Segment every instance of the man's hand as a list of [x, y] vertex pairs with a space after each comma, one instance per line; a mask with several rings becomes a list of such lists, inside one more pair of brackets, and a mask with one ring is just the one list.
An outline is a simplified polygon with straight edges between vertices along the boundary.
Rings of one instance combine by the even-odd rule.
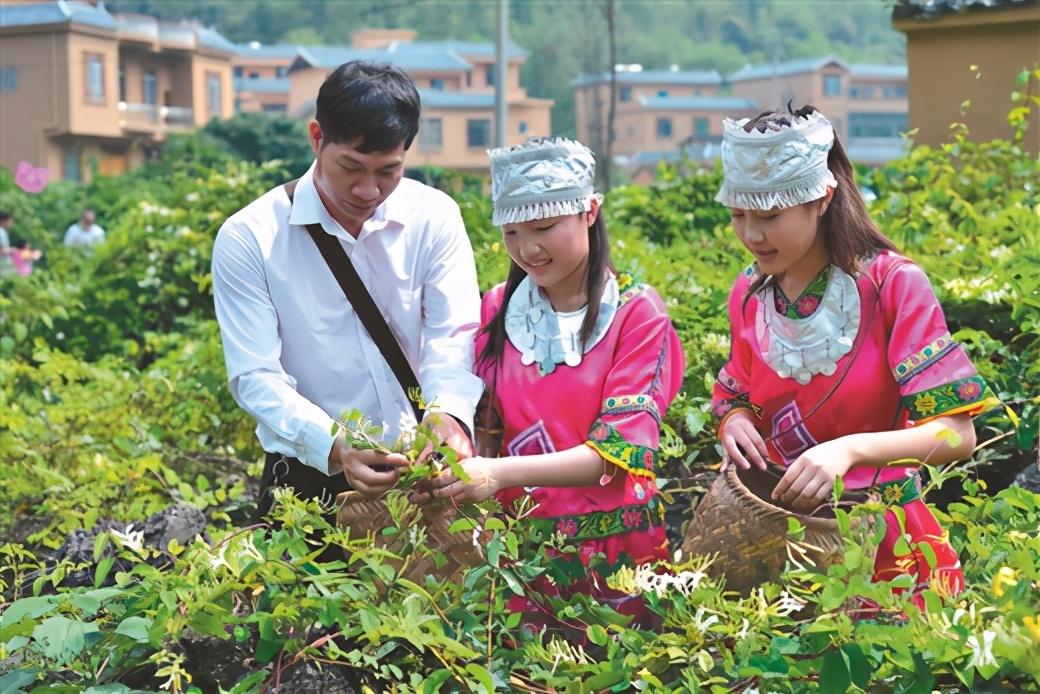
[[[472, 442], [464, 429], [454, 417], [445, 413], [431, 412], [424, 417], [422, 426], [429, 428], [440, 441], [444, 445], [455, 451], [460, 459], [472, 457], [474, 453]], [[428, 447], [420, 458], [420, 462], [433, 453], [433, 447]]]
[[340, 469], [353, 489], [370, 498], [377, 498], [393, 487], [400, 475], [400, 468], [409, 465], [408, 459], [399, 454], [385, 454], [372, 450], [354, 449], [345, 444], [345, 438], [341, 435], [336, 438], [329, 456], [330, 472]]

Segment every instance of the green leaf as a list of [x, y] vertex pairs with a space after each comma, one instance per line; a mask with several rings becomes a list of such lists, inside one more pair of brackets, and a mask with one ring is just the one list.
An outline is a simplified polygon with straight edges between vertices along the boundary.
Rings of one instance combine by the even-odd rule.
[[852, 681], [847, 663], [845, 658], [840, 650], [835, 650], [827, 653], [822, 660], [819, 679], [820, 691], [827, 692], [846, 692], [851, 687]]
[[109, 556], [100, 560], [95, 568], [94, 577], [94, 585], [99, 586], [103, 584], [107, 578], [116, 560], [114, 556]]
[[608, 638], [608, 634], [605, 628], [597, 624], [589, 625], [586, 629], [586, 633], [590, 641], [595, 644], [601, 646], [606, 645]]
[[123, 635], [142, 643], [146, 643], [149, 639], [148, 632], [152, 624], [152, 620], [142, 616], [132, 616], [121, 621], [115, 630], [116, 634]]
[[484, 686], [485, 690], [488, 694], [494, 694], [494, 683], [491, 675], [485, 667], [476, 663], [471, 663], [466, 666], [465, 671], [476, 679]]
[[20, 694], [25, 686], [35, 681], [37, 674], [36, 670], [18, 669], [9, 672], [0, 676], [0, 694]]
[[622, 682], [625, 678], [625, 672], [614, 670], [596, 674], [584, 681], [583, 683], [588, 690], [596, 691], [612, 687]]
[[421, 690], [422, 694], [435, 694], [440, 691], [443, 684], [452, 677], [452, 672], [445, 668], [434, 670], [422, 683]]
[[53, 607], [54, 596], [39, 596], [20, 599], [10, 604], [0, 616], [0, 628], [9, 626], [18, 622], [26, 617], [34, 619], [50, 611]]
[[100, 636], [100, 630], [97, 624], [92, 622], [86, 623], [69, 619], [61, 615], [55, 615], [41, 622], [33, 631], [33, 637], [45, 657], [55, 661], [62, 666], [81, 654], [86, 646]]

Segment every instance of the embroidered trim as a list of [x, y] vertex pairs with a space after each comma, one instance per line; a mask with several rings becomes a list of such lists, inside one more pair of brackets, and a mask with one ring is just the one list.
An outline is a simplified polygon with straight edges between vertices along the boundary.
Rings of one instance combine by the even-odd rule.
[[757, 417], [761, 417], [762, 408], [750, 401], [750, 394], [746, 392], [737, 394], [732, 398], [724, 399], [712, 404], [712, 410], [716, 417], [722, 418], [728, 415], [732, 411], [736, 409], [746, 409], [751, 411]]
[[625, 533], [648, 530], [664, 523], [664, 506], [655, 495], [645, 504], [624, 506], [613, 511], [591, 512], [585, 514], [561, 516], [550, 518], [532, 518], [528, 521], [536, 532], [547, 535], [561, 534], [571, 540], [580, 541], [602, 538]]
[[718, 375], [716, 380], [719, 386], [728, 392], [734, 395], [738, 395], [743, 392], [747, 393], [747, 386], [732, 376], [728, 371], [727, 367], [723, 366]]
[[621, 292], [618, 305], [619, 308], [623, 306], [633, 299], [645, 293], [650, 287], [648, 284], [636, 283]]
[[818, 274], [794, 301], [789, 300], [777, 284], [774, 294], [774, 305], [778, 313], [794, 320], [800, 320], [810, 317], [821, 304], [828, 285], [831, 265], [828, 265]]
[[949, 332], [947, 332], [923, 348], [912, 354], [900, 362], [893, 370], [893, 375], [901, 386], [908, 381], [915, 375], [940, 359], [957, 346]]
[[924, 419], [957, 412], [969, 411], [981, 404], [983, 409], [990, 409], [989, 400], [998, 401], [981, 376], [977, 375], [911, 394], [902, 398], [902, 405], [908, 410], [910, 419], [916, 422]]
[[623, 293], [636, 284], [634, 277], [631, 273], [625, 272], [621, 272], [617, 277], [619, 292]]
[[621, 395], [608, 397], [603, 403], [602, 415], [612, 415], [645, 412], [651, 415], [656, 421], [660, 422], [660, 413], [656, 402], [651, 396], [644, 394], [636, 395]]
[[875, 485], [870, 488], [869, 493], [878, 496], [880, 501], [889, 506], [897, 505], [903, 506], [921, 498], [917, 474], [903, 480], [895, 479]]
[[629, 442], [610, 424], [598, 419], [590, 427], [589, 440], [584, 443], [597, 451], [602, 457], [634, 475], [655, 478], [655, 471], [658, 454], [655, 449], [639, 446]]

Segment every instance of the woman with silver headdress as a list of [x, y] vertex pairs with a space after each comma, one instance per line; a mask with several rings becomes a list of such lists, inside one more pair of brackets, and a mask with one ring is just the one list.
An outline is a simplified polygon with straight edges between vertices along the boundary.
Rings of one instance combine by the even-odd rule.
[[[501, 419], [502, 442], [483, 456], [460, 461], [471, 481], [444, 480], [435, 495], [468, 502], [495, 496], [507, 506], [525, 496], [536, 503], [530, 521], [548, 536], [563, 535], [577, 549], [575, 562], [565, 572], [578, 578], [564, 592], [585, 591], [624, 613], [639, 614], [641, 601], [607, 588], [600, 573], [589, 569], [596, 557], [610, 565], [648, 563], [668, 557], [662, 503], [655, 482], [660, 419], [681, 386], [684, 369], [682, 349], [660, 296], [650, 287], [614, 270], [600, 205], [602, 198], [593, 191], [594, 155], [578, 142], [555, 137], [491, 151], [493, 222], [502, 228], [504, 242], [512, 261], [508, 280], [484, 295], [475, 369], [487, 384], [491, 407], [478, 414], [477, 431], [492, 411]], [[527, 613], [527, 626], [556, 624], [530, 591], [528, 597], [514, 597], [510, 608]], [[532, 593], [554, 593], [558, 588], [543, 580]]]
[[[722, 151], [724, 182], [715, 199], [731, 209], [734, 232], [756, 260], [734, 283], [728, 304], [732, 338], [730, 358], [718, 376], [713, 395], [714, 412], [720, 418], [719, 435], [729, 465], [766, 467], [775, 460], [783, 466], [772, 498], [807, 513], [827, 500], [839, 475], [848, 489], [875, 487], [889, 505], [903, 510], [885, 514], [886, 533], [877, 555], [874, 578], [884, 581], [909, 572], [920, 590], [929, 585], [948, 595], [961, 591], [964, 581], [958, 558], [937, 521], [919, 495], [918, 469], [921, 464], [940, 465], [970, 456], [976, 439], [971, 417], [997, 404], [996, 399], [948, 330], [942, 310], [921, 267], [900, 255], [872, 222], [857, 189], [850, 164], [828, 120], [812, 106], [790, 113], [765, 113], [756, 118], [725, 122]], [[896, 555], [905, 533], [912, 553]]]

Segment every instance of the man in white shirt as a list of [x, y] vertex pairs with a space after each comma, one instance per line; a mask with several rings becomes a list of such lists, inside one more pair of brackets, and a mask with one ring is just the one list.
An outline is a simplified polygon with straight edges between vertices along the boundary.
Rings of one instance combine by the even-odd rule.
[[85, 208], [79, 221], [69, 226], [64, 236], [64, 246], [72, 248], [89, 248], [98, 243], [104, 241], [105, 235], [104, 229], [95, 223], [95, 211]]
[[353, 408], [385, 426], [384, 441], [394, 442], [400, 431], [416, 423], [407, 395], [351, 306], [305, 226], [316, 223], [342, 245], [417, 376], [424, 399], [430, 406], [424, 422], [463, 457], [470, 456], [473, 412], [482, 390], [481, 380], [472, 373], [473, 341], [479, 322], [479, 297], [472, 251], [457, 204], [442, 192], [403, 177], [405, 153], [418, 131], [420, 104], [415, 85], [401, 70], [387, 66], [352, 61], [332, 72], [320, 88], [309, 133], [316, 160], [296, 185], [292, 200], [280, 185], [227, 219], [215, 241], [212, 263], [213, 288], [231, 392], [241, 407], [257, 420], [257, 436], [268, 455], [261, 487], [261, 514], [270, 507], [270, 485], [291, 485], [298, 494], [329, 499], [349, 487], [374, 498], [394, 486], [405, 457], [349, 448], [342, 434], [332, 436], [333, 418]]

